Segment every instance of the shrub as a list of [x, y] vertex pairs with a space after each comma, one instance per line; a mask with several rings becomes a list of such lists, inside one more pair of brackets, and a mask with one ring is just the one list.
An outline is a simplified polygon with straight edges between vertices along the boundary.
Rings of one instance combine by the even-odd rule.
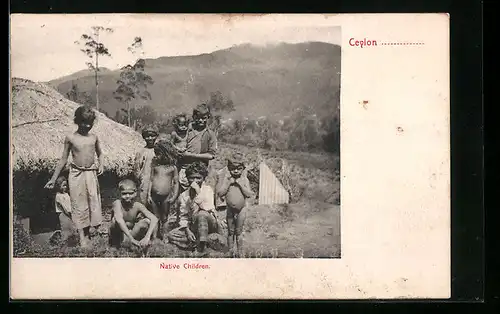
[[35, 245], [32, 239], [22, 224], [19, 218], [15, 216], [13, 223], [13, 257], [19, 257], [26, 254], [32, 253], [33, 249]]

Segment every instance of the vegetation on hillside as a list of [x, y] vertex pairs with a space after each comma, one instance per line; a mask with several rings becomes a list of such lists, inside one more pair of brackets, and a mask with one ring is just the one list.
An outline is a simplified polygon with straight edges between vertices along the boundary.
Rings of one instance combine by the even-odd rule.
[[[324, 116], [328, 113], [322, 110], [329, 106], [336, 106], [337, 93], [340, 89], [340, 47], [332, 44], [311, 42], [296, 44], [282, 44], [266, 47], [255, 47], [251, 45], [243, 45], [197, 56], [162, 57], [157, 59], [145, 59], [145, 70], [156, 83], [148, 89], [151, 95], [151, 100], [137, 102], [137, 106], [149, 105], [160, 114], [173, 115], [210, 98], [210, 94], [218, 90], [232, 100], [235, 109], [231, 114], [227, 114], [226, 118], [244, 118], [255, 119], [261, 116], [280, 118], [299, 108], [309, 108], [319, 116]], [[99, 97], [100, 107], [113, 117], [117, 111], [127, 107], [115, 99], [113, 93], [116, 89], [116, 82], [119, 78], [121, 71], [101, 71], [99, 75]], [[73, 84], [77, 84], [81, 91], [89, 93], [95, 99], [95, 77], [87, 71], [77, 77], [71, 76], [54, 80], [49, 83], [64, 95], [70, 90]]]
[[[208, 183], [214, 185], [214, 171], [225, 166], [227, 157], [236, 151], [243, 153], [250, 168], [248, 174], [253, 190], [259, 195], [259, 162], [265, 161], [289, 193], [291, 204], [267, 206], [251, 200], [245, 231], [247, 247], [246, 257], [340, 257], [340, 251], [340, 163], [339, 159], [340, 137], [339, 105], [340, 99], [340, 50], [338, 46], [322, 43], [302, 43], [259, 48], [249, 45], [243, 45], [198, 56], [168, 57], [151, 60], [138, 59], [134, 65], [128, 65], [117, 71], [100, 71], [96, 60], [88, 66], [91, 70], [53, 81], [59, 91], [73, 102], [96, 107], [116, 122], [127, 125], [139, 131], [145, 124], [156, 124], [161, 132], [167, 134], [172, 131], [172, 120], [176, 113], [184, 112], [190, 115], [195, 104], [205, 103], [211, 108], [212, 116], [209, 127], [215, 131], [220, 142], [217, 157], [211, 162]], [[80, 256], [95, 257], [131, 257], [138, 253], [127, 249], [111, 250], [103, 238], [96, 238], [93, 251], [82, 251], [70, 242], [38, 245], [23, 230], [17, 218], [14, 224], [14, 255], [28, 257]], [[18, 169], [14, 175], [15, 213], [21, 213], [25, 207], [48, 214], [52, 211], [53, 200], [42, 187], [49, 175], [47, 166], [34, 168], [30, 158], [30, 163]], [[128, 167], [122, 166], [120, 174], [110, 168], [100, 178], [104, 214], [108, 221], [111, 201], [117, 198], [116, 182], [126, 176], [136, 147], [142, 146], [139, 133], [102, 118], [94, 130], [100, 132], [111, 123], [117, 130], [126, 129], [130, 134], [126, 144], [121, 145]], [[25, 90], [16, 97], [28, 107], [39, 102], [47, 106], [54, 99], [59, 99], [55, 104], [68, 102], [54, 92], [39, 86], [34, 97]], [[180, 251], [171, 245], [155, 241], [146, 256], [164, 256], [187, 257], [190, 253]], [[104, 55], [109, 54], [106, 47], [86, 34], [83, 38], [91, 49], [83, 50], [87, 55], [96, 49]], [[77, 104], [59, 108], [65, 114], [61, 128], [70, 129], [73, 125], [70, 118]], [[133, 44], [142, 43], [141, 37], [136, 37]], [[18, 140], [16, 157], [22, 151]], [[213, 252], [212, 257], [223, 257], [220, 253]], [[105, 137], [116, 145], [116, 138]]]

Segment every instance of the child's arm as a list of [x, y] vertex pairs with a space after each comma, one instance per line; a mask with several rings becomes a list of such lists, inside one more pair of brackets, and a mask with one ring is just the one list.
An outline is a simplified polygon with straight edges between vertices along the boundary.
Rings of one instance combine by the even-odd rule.
[[199, 154], [188, 152], [187, 151], [181, 154], [183, 155], [181, 156], [185, 157], [194, 158], [204, 160], [210, 160], [214, 159], [214, 155], [213, 155], [209, 153], [203, 153]]
[[113, 210], [114, 218], [116, 222], [119, 226], [123, 233], [130, 239], [132, 243], [137, 244], [138, 244], [138, 241], [134, 239], [134, 238], [127, 226], [126, 223], [123, 218], [123, 215], [120, 202], [119, 200], [118, 200], [113, 203]]
[[236, 182], [239, 186], [243, 194], [246, 198], [250, 198], [254, 196], [255, 195], [250, 186], [250, 183], [247, 177], [242, 175]]
[[214, 159], [217, 154], [217, 152], [218, 146], [217, 139], [216, 135], [212, 132], [208, 133], [210, 134], [208, 145], [208, 153], [213, 156]]
[[189, 223], [189, 210], [186, 198], [185, 197], [183, 192], [179, 197], [179, 225], [181, 229], [186, 228], [188, 227]]
[[148, 187], [147, 196], [147, 201], [151, 203], [153, 203], [151, 195], [152, 187], [152, 181], [156, 164], [156, 160], [154, 157], [151, 162], [150, 172], [148, 180], [149, 180], [147, 187]]
[[172, 195], [168, 202], [170, 203], [174, 203], [176, 200], [178, 196], [179, 192], [179, 179], [178, 170], [176, 166], [173, 166], [173, 175], [172, 179], [174, 183], [173, 188]]
[[186, 152], [184, 154], [185, 157], [189, 157], [194, 158], [205, 160], [211, 160], [215, 158], [217, 151], [217, 139], [215, 135], [211, 132], [210, 131], [210, 136], [208, 142], [208, 151], [205, 153], [197, 154]]
[[71, 147], [71, 142], [69, 136], [66, 136], [65, 138], [63, 152], [60, 160], [57, 165], [53, 174], [53, 175], [49, 181], [45, 186], [45, 188], [53, 189], [56, 180], [59, 176], [62, 170], [65, 166], [67, 162], [69, 154]]
[[225, 171], [219, 178], [216, 185], [216, 192], [218, 196], [225, 196], [227, 193], [232, 182], [231, 181], [231, 177], [228, 171]]
[[149, 242], [154, 229], [158, 223], [158, 218], [151, 212], [142, 204], [136, 202], [136, 206], [139, 206], [139, 211], [143, 213], [150, 221], [149, 229], [148, 230], [141, 242], [145, 241]]
[[95, 150], [98, 158], [99, 166], [98, 175], [102, 174], [104, 170], [103, 166], [104, 162], [104, 158], [101, 147], [99, 139], [97, 135], [96, 134]]
[[136, 179], [138, 180], [142, 179], [140, 177], [141, 159], [141, 155], [140, 152], [137, 152], [134, 159], [134, 166], [133, 171]]
[[195, 236], [189, 227], [189, 210], [188, 206], [187, 201], [184, 194], [181, 194], [179, 198], [179, 229], [184, 231], [189, 241], [194, 241], [196, 240]]

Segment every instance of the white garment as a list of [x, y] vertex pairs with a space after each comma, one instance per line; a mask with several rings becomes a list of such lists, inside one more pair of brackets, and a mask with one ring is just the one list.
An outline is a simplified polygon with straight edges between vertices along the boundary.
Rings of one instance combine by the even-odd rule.
[[71, 213], [71, 202], [70, 197], [68, 193], [57, 193], [55, 197], [55, 207], [56, 213]]

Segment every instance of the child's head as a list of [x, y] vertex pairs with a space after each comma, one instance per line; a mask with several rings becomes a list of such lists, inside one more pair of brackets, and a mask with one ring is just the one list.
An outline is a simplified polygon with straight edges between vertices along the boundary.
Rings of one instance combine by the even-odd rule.
[[188, 119], [186, 114], [180, 114], [174, 117], [173, 124], [177, 133], [179, 133], [183, 134], [187, 132], [188, 126]]
[[175, 165], [177, 162], [178, 156], [178, 152], [172, 141], [165, 139], [163, 139], [159, 141], [154, 145], [154, 150], [156, 158], [161, 164], [171, 165]]
[[187, 166], [185, 172], [189, 184], [191, 184], [195, 182], [199, 185], [201, 185], [207, 176], [208, 174], [208, 169], [206, 164], [200, 161], [197, 161]]
[[209, 107], [205, 104], [199, 104], [193, 111], [193, 116], [192, 114], [193, 120], [193, 124], [196, 128], [200, 129], [204, 129], [206, 127], [208, 120], [210, 117], [210, 111]]
[[134, 202], [135, 199], [137, 195], [137, 188], [135, 182], [129, 179], [124, 179], [119, 182], [118, 186], [120, 194], [120, 200], [125, 203], [129, 204], [133, 202]]
[[228, 169], [232, 177], [237, 178], [239, 178], [245, 168], [245, 162], [242, 154], [240, 153], [234, 153], [234, 154], [230, 156], [227, 160], [228, 165]]
[[157, 128], [153, 125], [148, 125], [142, 129], [142, 136], [146, 143], [146, 146], [149, 148], [153, 148], [156, 140], [158, 138], [159, 132]]
[[81, 106], [76, 109], [74, 117], [74, 123], [78, 125], [78, 129], [81, 133], [85, 134], [89, 132], [93, 126], [96, 118], [96, 114], [95, 111], [90, 108], [86, 106]]
[[59, 193], [67, 193], [68, 191], [68, 183], [66, 177], [62, 176], [58, 177], [55, 183], [56, 191]]

